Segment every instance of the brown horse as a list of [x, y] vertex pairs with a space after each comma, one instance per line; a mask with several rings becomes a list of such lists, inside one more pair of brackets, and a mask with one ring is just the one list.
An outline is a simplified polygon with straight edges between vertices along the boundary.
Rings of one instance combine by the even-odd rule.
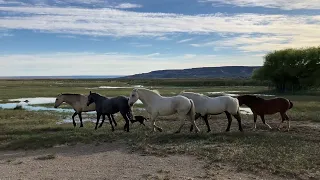
[[286, 120], [288, 121], [288, 130], [287, 128], [288, 132], [290, 128], [290, 120], [286, 113], [287, 111], [293, 107], [293, 103], [289, 100], [285, 98], [275, 98], [267, 100], [253, 95], [243, 95], [237, 97], [239, 101], [240, 106], [244, 104], [249, 107], [252, 111], [254, 116], [254, 129], [256, 129], [256, 124], [257, 116], [259, 115], [263, 123], [271, 129], [272, 129], [270, 125], [265, 122], [264, 115], [269, 115], [274, 114], [279, 112], [281, 116], [282, 120], [278, 127], [278, 129], [279, 129], [282, 123]]

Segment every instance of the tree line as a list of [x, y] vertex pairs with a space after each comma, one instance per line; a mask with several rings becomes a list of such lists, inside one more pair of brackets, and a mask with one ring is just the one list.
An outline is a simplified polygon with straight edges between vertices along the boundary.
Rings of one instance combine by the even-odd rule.
[[264, 80], [272, 82], [272, 83], [278, 92], [294, 91], [305, 90], [309, 88], [320, 87], [320, 45], [319, 47], [315, 47], [296, 49], [287, 49], [275, 51], [267, 54], [264, 58], [264, 63], [262, 67], [258, 69], [253, 72], [252, 78], [256, 80]]

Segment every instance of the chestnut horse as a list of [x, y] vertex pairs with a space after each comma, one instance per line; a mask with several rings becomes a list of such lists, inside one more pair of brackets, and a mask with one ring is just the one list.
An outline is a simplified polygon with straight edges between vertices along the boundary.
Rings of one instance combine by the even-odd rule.
[[290, 120], [286, 113], [287, 111], [293, 107], [293, 103], [289, 100], [285, 98], [273, 98], [268, 100], [252, 95], [243, 95], [237, 97], [239, 101], [239, 105], [245, 104], [247, 106], [252, 110], [254, 117], [254, 127], [252, 128], [256, 129], [256, 124], [257, 116], [259, 115], [263, 123], [271, 129], [272, 129], [270, 125], [265, 122], [264, 115], [269, 115], [274, 114], [279, 112], [281, 116], [282, 120], [279, 125], [278, 128], [279, 129], [282, 123], [286, 120], [288, 121], [288, 125], [287, 129], [289, 132], [290, 126]]

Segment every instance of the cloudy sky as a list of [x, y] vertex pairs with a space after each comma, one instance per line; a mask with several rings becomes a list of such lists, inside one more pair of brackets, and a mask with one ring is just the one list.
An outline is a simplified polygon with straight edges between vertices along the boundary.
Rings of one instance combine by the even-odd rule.
[[0, 0], [0, 76], [43, 75], [126, 75], [162, 69], [177, 69], [208, 66], [250, 65], [263, 65], [263, 55], [268, 52], [285, 48], [296, 48], [320, 45], [320, 0], [176, 0]]

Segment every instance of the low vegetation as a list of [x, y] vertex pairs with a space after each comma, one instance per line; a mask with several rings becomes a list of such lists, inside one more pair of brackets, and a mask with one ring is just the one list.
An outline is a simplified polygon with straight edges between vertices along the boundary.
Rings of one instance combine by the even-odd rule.
[[[270, 131], [258, 118], [258, 131], [251, 130], [254, 118], [250, 115], [242, 115], [244, 129], [244, 133], [238, 132], [236, 120], [232, 122], [231, 132], [227, 133], [223, 132], [228, 124], [225, 115], [211, 116], [209, 122], [212, 128], [213, 133], [206, 133], [206, 126], [202, 120], [197, 121], [201, 130], [200, 134], [189, 133], [189, 124], [185, 126], [180, 135], [172, 133], [179, 127], [179, 122], [175, 116], [160, 117], [157, 124], [163, 128], [164, 132], [151, 132], [149, 121], [144, 127], [138, 123], [130, 124], [130, 133], [123, 132], [124, 120], [119, 116], [115, 117], [118, 123], [116, 131], [112, 132], [109, 124], [105, 123], [103, 127], [95, 131], [93, 123], [89, 122], [84, 123], [84, 128], [79, 128], [79, 122], [76, 116], [77, 127], [75, 128], [70, 124], [57, 124], [62, 118], [71, 117], [72, 113], [42, 112], [27, 111], [22, 109], [14, 110], [0, 110], [0, 150], [34, 149], [51, 147], [61, 144], [72, 145], [78, 143], [94, 143], [98, 144], [104, 142], [121, 142], [126, 144], [134, 151], [138, 151], [159, 156], [166, 156], [172, 154], [181, 154], [194, 155], [208, 162], [208, 167], [218, 162], [232, 165], [240, 171], [248, 171], [256, 173], [265, 172], [285, 177], [306, 179], [311, 178], [319, 178], [320, 158], [319, 154], [320, 144], [320, 119], [318, 111], [320, 107], [320, 96], [285, 95], [294, 102], [294, 108], [289, 111], [288, 115], [293, 120], [290, 132], [279, 131], [275, 129], [279, 122], [279, 115], [267, 116], [266, 120], [274, 129]], [[53, 95], [60, 89], [52, 85], [52, 89], [34, 80], [29, 83], [24, 84], [24, 97]], [[73, 85], [69, 87], [58, 85], [66, 92], [87, 92], [84, 88], [109, 84], [90, 82], [85, 86], [82, 81], [69, 82]], [[192, 87], [192, 90], [199, 92], [240, 90], [235, 87], [220, 87], [216, 88], [204, 87]], [[16, 82], [10, 82], [7, 84], [12, 90], [6, 98], [15, 98], [22, 97], [22, 88], [12, 84], [20, 84]], [[129, 93], [131, 89], [103, 89], [98, 91], [104, 94], [116, 94]], [[167, 94], [180, 92], [184, 88], [163, 87], [158, 90]], [[246, 88], [240, 87], [241, 91], [268, 90], [264, 87]], [[146, 115], [145, 111], [135, 109], [135, 115]], [[55, 154], [38, 158], [42, 159], [55, 159]], [[39, 90], [38, 94], [33, 91], [37, 85]], [[4, 92], [5, 88], [0, 87], [0, 91]], [[53, 84], [53, 80], [46, 83]], [[122, 82], [114, 85], [126, 84]], [[29, 92], [25, 89], [34, 89]]]

